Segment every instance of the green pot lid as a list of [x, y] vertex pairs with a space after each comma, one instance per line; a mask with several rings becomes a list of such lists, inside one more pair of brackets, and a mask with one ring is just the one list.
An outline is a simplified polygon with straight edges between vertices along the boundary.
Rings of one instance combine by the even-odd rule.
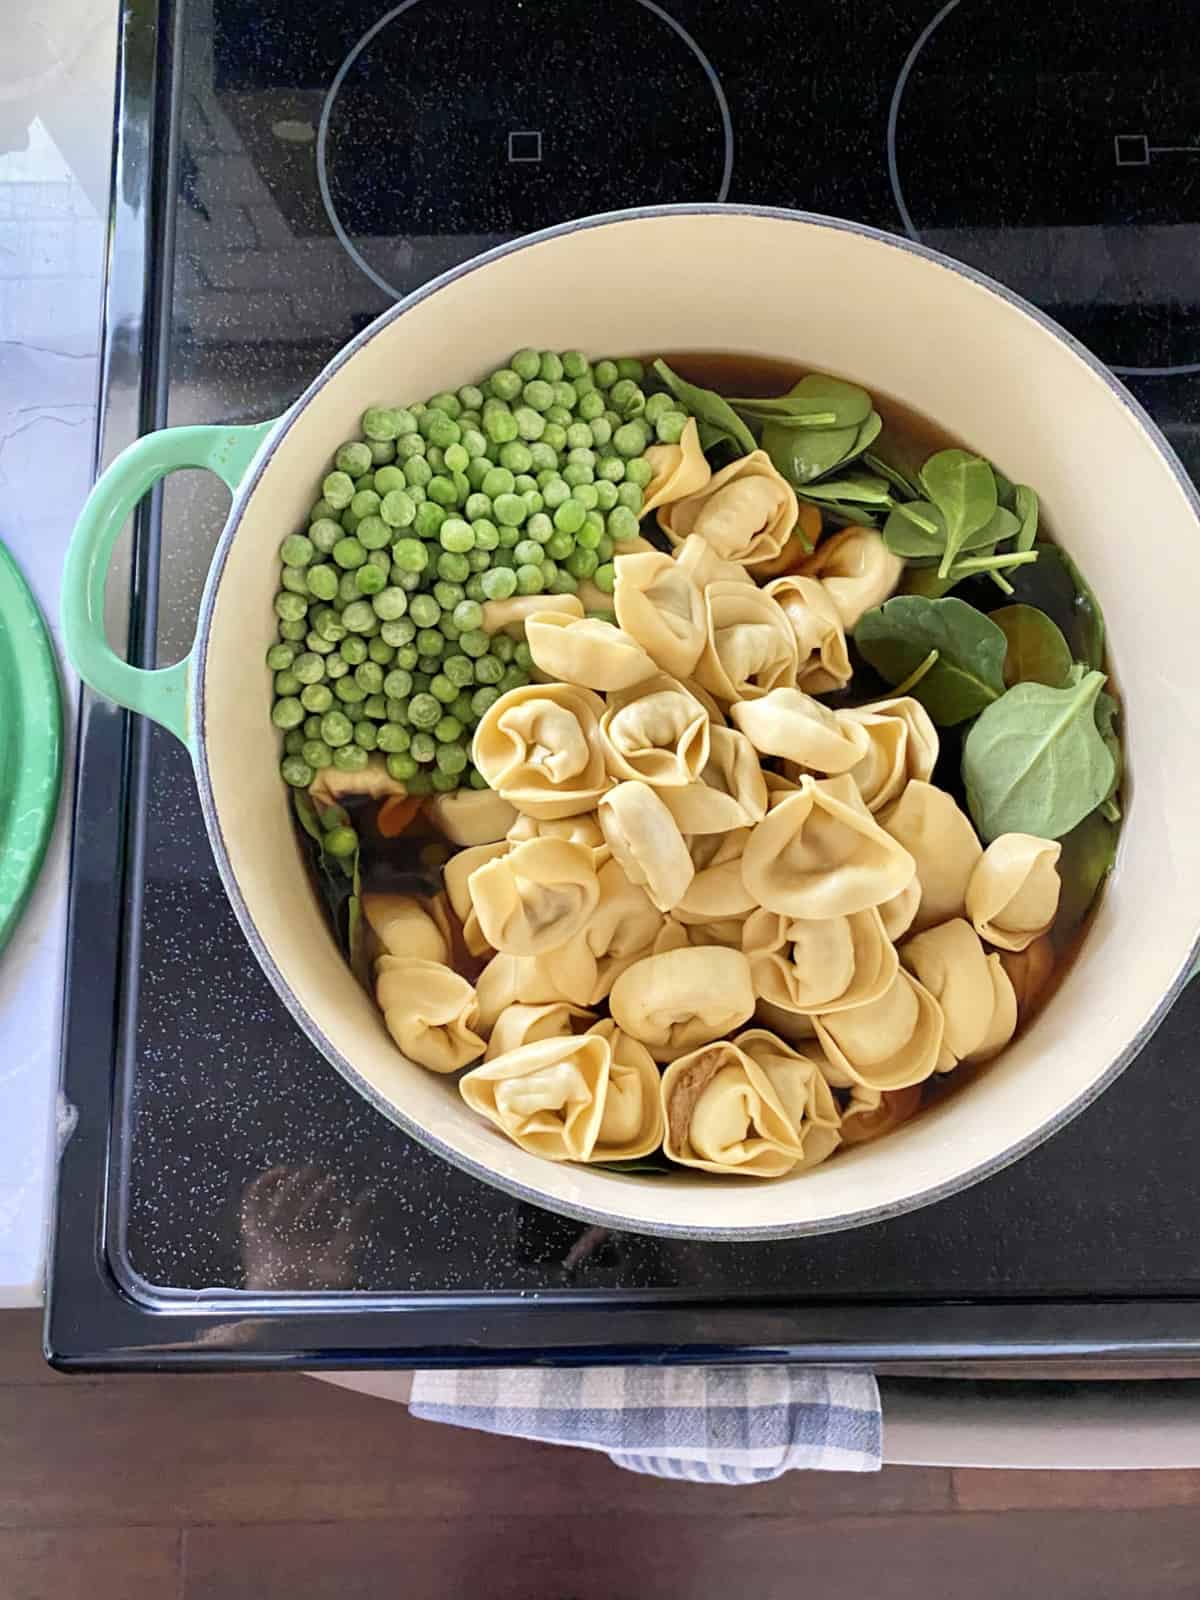
[[62, 708], [56, 661], [43, 618], [30, 589], [6, 548], [0, 543], [0, 950], [5, 946], [23, 910], [40, 870], [58, 806], [62, 759]]

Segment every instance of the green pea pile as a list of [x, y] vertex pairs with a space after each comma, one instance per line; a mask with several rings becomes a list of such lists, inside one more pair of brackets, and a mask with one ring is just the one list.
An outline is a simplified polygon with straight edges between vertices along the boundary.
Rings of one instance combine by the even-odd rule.
[[436, 394], [423, 405], [371, 407], [361, 417], [362, 438], [340, 445], [304, 532], [287, 536], [280, 545], [281, 587], [274, 600], [279, 637], [265, 657], [274, 679], [273, 723], [285, 733], [281, 774], [289, 785], [306, 788], [320, 768], [361, 771], [373, 750], [385, 753], [389, 774], [416, 795], [487, 785], [470, 761], [471, 733], [498, 696], [530, 681], [532, 662], [526, 643], [483, 630], [483, 603], [517, 596], [574, 594], [585, 579], [611, 594], [616, 545], [637, 535], [644, 489], [653, 474], [644, 453], [653, 442], [678, 442], [688, 417], [669, 394], [645, 394], [643, 363], [633, 359], [589, 361], [582, 353], [521, 350], [483, 383]]

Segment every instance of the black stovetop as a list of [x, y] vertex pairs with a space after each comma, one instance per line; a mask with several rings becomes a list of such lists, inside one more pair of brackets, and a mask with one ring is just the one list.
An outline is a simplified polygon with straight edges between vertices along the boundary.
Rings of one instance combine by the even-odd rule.
[[[1190, 0], [1041, 3], [830, 0], [823, 6], [690, 0], [410, 0], [389, 10], [369, 0], [164, 0], [157, 18], [131, 7], [125, 22], [102, 456], [156, 424], [265, 418], [281, 411], [347, 339], [400, 294], [493, 243], [573, 215], [639, 203], [725, 199], [821, 211], [911, 233], [1015, 285], [1119, 369], [1198, 474], [1200, 409], [1200, 41]], [[62, 1163], [50, 1343], [63, 1361], [357, 1360], [726, 1352], [875, 1357], [1200, 1348], [1200, 1259], [1193, 1240], [1200, 1081], [1192, 1069], [1200, 993], [1188, 994], [1128, 1073], [1065, 1131], [1018, 1165], [957, 1197], [899, 1220], [822, 1238], [735, 1247], [606, 1234], [514, 1202], [436, 1160], [357, 1098], [293, 1025], [248, 951], [217, 880], [186, 755], [171, 736], [84, 698], [64, 1077], [80, 1120]], [[225, 510], [214, 480], [182, 475], [140, 520], [131, 575], [133, 650], [172, 660], [187, 650], [200, 586]]]

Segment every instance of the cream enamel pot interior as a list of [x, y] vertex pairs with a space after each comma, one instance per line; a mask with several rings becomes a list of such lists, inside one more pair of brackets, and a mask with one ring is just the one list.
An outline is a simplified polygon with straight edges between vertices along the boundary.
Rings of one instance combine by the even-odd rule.
[[[283, 418], [256, 428], [175, 429], [140, 440], [99, 482], [80, 521], [68, 562], [63, 604], [70, 653], [83, 678], [101, 691], [170, 725], [191, 748], [213, 852], [250, 946], [299, 1024], [354, 1087], [404, 1130], [475, 1175], [532, 1202], [616, 1228], [732, 1240], [819, 1233], [883, 1218], [945, 1196], [1022, 1155], [1086, 1104], [1135, 1056], [1182, 983], [1193, 959], [1200, 909], [1200, 839], [1191, 802], [1200, 776], [1200, 664], [1194, 615], [1200, 541], [1197, 497], [1164, 440], [1122, 386], [1075, 342], [1028, 305], [977, 274], [919, 247], [855, 225], [793, 213], [714, 207], [628, 212], [562, 226], [485, 255], [436, 281], [380, 317], [333, 361]], [[463, 1106], [454, 1083], [400, 1058], [374, 1006], [338, 954], [306, 877], [288, 818], [263, 656], [273, 634], [279, 540], [302, 525], [333, 448], [355, 432], [367, 404], [396, 403], [481, 376], [523, 344], [605, 353], [726, 349], [774, 355], [842, 375], [909, 404], [1038, 489], [1049, 524], [1089, 577], [1107, 616], [1113, 667], [1124, 699], [1129, 788], [1119, 861], [1079, 960], [1034, 1026], [969, 1088], [879, 1143], [851, 1149], [807, 1175], [762, 1183], [685, 1173], [654, 1181], [539, 1160], [510, 1144]], [[111, 545], [128, 510], [159, 476], [180, 465], [211, 465], [234, 487], [234, 501], [209, 574], [191, 661], [153, 674], [119, 663], [102, 642], [102, 589]]]

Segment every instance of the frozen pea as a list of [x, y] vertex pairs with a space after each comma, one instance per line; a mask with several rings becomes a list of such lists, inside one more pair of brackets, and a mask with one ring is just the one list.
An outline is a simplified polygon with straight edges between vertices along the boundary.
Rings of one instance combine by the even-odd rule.
[[455, 553], [463, 554], [473, 549], [475, 544], [475, 536], [471, 525], [460, 517], [448, 517], [443, 523], [439, 531], [439, 541], [443, 549]]
[[583, 525], [586, 518], [587, 508], [574, 498], [568, 498], [560, 503], [554, 512], [554, 524], [557, 531], [575, 534]]
[[405, 700], [412, 691], [413, 682], [411, 673], [401, 668], [394, 668], [385, 675], [382, 684], [382, 690], [386, 700]]
[[635, 516], [639, 516], [641, 512], [644, 498], [642, 489], [635, 483], [627, 481], [618, 486], [618, 505], [632, 512]]
[[313, 560], [315, 548], [311, 540], [305, 536], [294, 534], [285, 538], [280, 547], [280, 559], [287, 566], [300, 568], [306, 566]]
[[300, 726], [305, 721], [306, 711], [297, 695], [287, 695], [278, 699], [272, 710], [272, 720], [277, 727], [286, 731]]
[[382, 689], [384, 678], [383, 668], [377, 663], [367, 659], [357, 666], [354, 671], [354, 680], [366, 695], [378, 694]]
[[481, 584], [488, 600], [501, 600], [509, 598], [517, 591], [517, 580], [515, 572], [509, 568], [493, 566], [490, 570], [481, 575]]
[[526, 348], [516, 352], [510, 362], [511, 369], [525, 382], [535, 378], [539, 375], [540, 360], [539, 354], [535, 349]]
[[515, 527], [523, 523], [527, 515], [527, 508], [520, 496], [510, 492], [500, 494], [493, 499], [493, 511], [496, 522], [502, 525]]
[[515, 398], [521, 391], [523, 381], [519, 374], [511, 368], [500, 368], [492, 374], [487, 384], [488, 391], [498, 399], [507, 402]]
[[490, 517], [492, 501], [489, 496], [480, 491], [469, 494], [464, 507], [464, 515], [467, 521], [473, 523], [481, 519], [486, 519]]
[[445, 658], [442, 665], [443, 674], [458, 690], [474, 682], [475, 674], [471, 659], [464, 654], [458, 653]]
[[504, 444], [500, 447], [499, 458], [501, 467], [515, 474], [527, 473], [532, 465], [532, 455], [527, 445], [518, 439]]
[[355, 582], [358, 592], [365, 597], [374, 596], [386, 586], [387, 576], [377, 564], [369, 560], [366, 564], [355, 572]]
[[479, 629], [482, 625], [483, 615], [481, 606], [476, 602], [464, 598], [454, 609], [453, 618], [455, 624], [460, 630], [467, 631]]
[[485, 407], [482, 422], [482, 430], [491, 446], [500, 446], [518, 437], [518, 425], [515, 417], [508, 407], [493, 403], [490, 407]]
[[599, 417], [592, 425], [593, 441], [594, 447], [598, 450], [608, 449], [611, 445], [614, 429], [610, 421], [605, 417]]
[[595, 549], [598, 545], [605, 532], [605, 522], [600, 513], [594, 510], [588, 510], [583, 527], [576, 534], [576, 541], [579, 546], [589, 549]]
[[291, 670], [295, 678], [302, 684], [313, 684], [319, 682], [325, 675], [325, 664], [320, 654], [313, 652], [304, 652], [296, 657]]
[[382, 621], [389, 622], [397, 620], [404, 616], [408, 608], [408, 596], [401, 588], [393, 587], [383, 587], [374, 595], [373, 604], [375, 613]]
[[421, 731], [413, 735], [410, 746], [410, 753], [418, 762], [429, 763], [433, 761], [436, 755], [437, 746], [431, 732]]
[[595, 364], [593, 368], [593, 376], [598, 387], [605, 390], [609, 389], [617, 380], [620, 374], [617, 364], [613, 360], [603, 359]]
[[585, 376], [590, 376], [591, 368], [586, 355], [578, 350], [562, 352], [561, 360], [563, 373], [568, 379], [577, 380]]
[[607, 514], [606, 531], [616, 544], [638, 536], [638, 519], [634, 512], [624, 505], [619, 505]]
[[540, 413], [546, 413], [555, 402], [553, 387], [550, 382], [539, 378], [526, 383], [522, 392], [522, 398], [526, 406]]
[[563, 429], [564, 437], [566, 428], [575, 420], [571, 411], [566, 407], [554, 402], [545, 413], [546, 422], [548, 426], [552, 425], [559, 426]]
[[307, 569], [308, 586], [310, 594], [320, 600], [328, 602], [337, 596], [339, 585], [339, 574], [335, 568], [325, 563], [320, 563]]
[[410, 527], [416, 517], [416, 504], [404, 488], [393, 488], [385, 495], [380, 503], [379, 516], [391, 528], [397, 529]]
[[326, 675], [328, 679], [335, 681], [343, 677], [350, 671], [352, 663], [344, 656], [340, 652], [326, 659]]
[[378, 730], [372, 721], [365, 717], [354, 724], [354, 744], [359, 748], [369, 752], [374, 751], [378, 744]]
[[278, 671], [274, 676], [273, 685], [276, 695], [283, 697], [294, 697], [298, 695], [301, 687], [301, 680], [291, 668]]
[[541, 490], [545, 507], [551, 511], [555, 510], [561, 505], [571, 498], [571, 488], [562, 477], [557, 477], [544, 485]]
[[409, 704], [409, 717], [412, 728], [423, 731], [432, 729], [443, 715], [440, 701], [431, 692], [422, 692], [413, 696]]
[[459, 686], [455, 684], [443, 673], [439, 672], [431, 679], [429, 692], [439, 703], [439, 721], [440, 719], [440, 707], [450, 703], [456, 698]]
[[326, 476], [322, 484], [322, 496], [336, 511], [342, 511], [349, 507], [356, 491], [353, 477], [342, 471], [334, 471]]
[[356, 600], [347, 605], [342, 613], [342, 620], [345, 627], [353, 633], [364, 634], [376, 624], [374, 609], [367, 600]]
[[396, 621], [384, 621], [381, 627], [381, 638], [388, 645], [396, 649], [409, 645], [415, 636], [416, 626], [407, 615]]
[[515, 642], [510, 636], [501, 633], [493, 637], [491, 647], [491, 654], [497, 658], [503, 665], [511, 662], [515, 648]]
[[541, 544], [546, 544], [555, 531], [551, 518], [542, 509], [530, 514], [525, 529], [526, 537], [535, 540]]
[[281, 587], [286, 591], [304, 596], [309, 593], [305, 569], [298, 567], [283, 567], [280, 576]]
[[568, 571], [564, 568], [558, 568], [552, 580], [549, 591], [554, 594], [573, 594], [577, 592], [579, 585], [578, 580]]
[[463, 408], [463, 404], [457, 395], [448, 391], [441, 391], [430, 399], [427, 403], [428, 410], [440, 411], [450, 418], [455, 419], [459, 416]]
[[[408, 784], [414, 779], [417, 773], [417, 763], [409, 753], [405, 752], [388, 755], [387, 769], [390, 776], [397, 782]], [[409, 793], [414, 792], [410, 786]]]
[[355, 536], [366, 551], [382, 550], [388, 547], [394, 537], [394, 531], [380, 516], [372, 514], [360, 521]]
[[545, 542], [544, 551], [545, 555], [557, 561], [565, 559], [575, 547], [575, 534], [555, 530]]
[[642, 489], [648, 485], [653, 476], [653, 469], [648, 461], [643, 458], [626, 461], [625, 476], [626, 480]]
[[366, 549], [356, 537], [348, 536], [338, 541], [332, 552], [334, 562], [344, 569], [352, 569], [362, 565], [366, 558]]
[[671, 410], [660, 416], [655, 424], [656, 437], [660, 442], [670, 444], [678, 443], [688, 422], [686, 414], [677, 410]]
[[378, 748], [388, 754], [395, 754], [407, 751], [410, 741], [410, 735], [407, 729], [395, 722], [384, 722], [380, 727], [378, 733]]
[[410, 497], [418, 504], [412, 491], [419, 490], [424, 493], [433, 476], [433, 470], [424, 457], [415, 457], [405, 464], [404, 472], [407, 488]]
[[287, 754], [281, 762], [280, 771], [285, 782], [296, 788], [307, 788], [315, 776], [313, 769], [297, 754]]
[[472, 530], [474, 534], [476, 548], [486, 552], [494, 550], [498, 547], [500, 540], [500, 533], [495, 524], [489, 518], [485, 517], [472, 521]]
[[472, 462], [485, 456], [488, 441], [477, 425], [464, 428], [461, 443], [468, 459], [467, 465], [460, 470], [468, 472]]
[[538, 564], [544, 559], [544, 553], [539, 543], [529, 539], [523, 539], [514, 547], [514, 557], [518, 565], [518, 569], [525, 564]]
[[543, 435], [544, 441], [557, 452], [566, 449], [565, 427], [556, 423], [548, 422]]
[[449, 582], [445, 580], [440, 580], [433, 586], [433, 594], [442, 612], [453, 612], [454, 608], [464, 597], [465, 592], [461, 584]]
[[457, 422], [440, 412], [429, 413], [432, 419], [426, 432], [426, 437], [431, 446], [446, 452], [458, 444], [462, 433]]
[[636, 421], [629, 421], [617, 428], [613, 436], [613, 447], [617, 454], [627, 459], [640, 456], [647, 446], [647, 435], [644, 425]]
[[482, 493], [486, 495], [494, 502], [497, 497], [512, 493], [515, 488], [515, 474], [505, 466], [494, 466], [488, 471], [481, 484]]
[[300, 694], [300, 700], [306, 711], [314, 715], [319, 715], [328, 711], [333, 703], [333, 693], [326, 682], [305, 685]]
[[597, 569], [599, 564], [594, 550], [580, 546], [567, 558], [565, 563], [567, 571], [570, 575], [580, 580], [591, 577]]
[[562, 475], [565, 482], [573, 488], [583, 483], [591, 483], [594, 478], [594, 468], [587, 464], [582, 462], [569, 462], [563, 469]]
[[328, 554], [344, 533], [339, 521], [327, 517], [315, 520], [308, 529], [308, 537], [315, 549], [323, 554]]
[[443, 551], [437, 560], [436, 569], [439, 577], [451, 582], [464, 583], [470, 574], [470, 566], [466, 555], [454, 552]]
[[491, 642], [488, 634], [481, 629], [465, 630], [458, 641], [462, 653], [474, 659], [487, 655]]
[[645, 372], [643, 363], [636, 358], [628, 357], [617, 358], [616, 367], [619, 378], [627, 380], [639, 385], [644, 382]]
[[599, 461], [597, 471], [600, 478], [615, 484], [624, 480], [626, 475], [626, 463], [619, 456], [609, 455], [604, 457]]
[[276, 595], [274, 605], [275, 612], [282, 622], [298, 623], [304, 619], [308, 610], [308, 602], [303, 596], [284, 590]]
[[531, 595], [541, 593], [545, 586], [545, 582], [540, 565], [525, 564], [517, 567], [516, 572], [517, 591], [522, 595]]
[[[368, 763], [368, 753], [352, 742], [334, 751], [334, 766], [340, 770], [348, 772], [364, 771]], [[353, 846], [347, 849], [341, 841], [346, 834], [358, 841], [352, 830], [339, 828], [326, 835], [326, 847], [330, 848], [330, 840], [338, 839], [340, 852], [347, 855], [353, 853]]]
[[577, 500], [589, 510], [594, 510], [598, 503], [598, 496], [596, 488], [593, 482], [588, 482], [575, 486], [572, 492], [572, 497]]
[[358, 706], [366, 697], [365, 693], [350, 674], [337, 680], [334, 686], [335, 697], [345, 705]]
[[382, 693], [369, 694], [363, 705], [363, 714], [381, 723], [387, 719], [387, 699]]
[[561, 406], [569, 412], [574, 412], [578, 402], [578, 394], [574, 385], [565, 379], [560, 379], [552, 383], [555, 404]]
[[613, 482], [603, 478], [596, 481], [595, 485], [596, 497], [596, 508], [603, 512], [610, 510], [618, 503], [617, 485]]
[[445, 646], [445, 638], [439, 628], [419, 629], [415, 642], [416, 647], [419, 654], [426, 664], [440, 656]]
[[605, 403], [602, 395], [598, 391], [594, 390], [583, 395], [578, 402], [577, 413], [582, 422], [576, 426], [585, 426], [603, 415], [605, 408]]
[[464, 771], [468, 763], [468, 754], [461, 744], [454, 742], [439, 743], [435, 759], [439, 770], [433, 774], [433, 784], [436, 789], [457, 787], [458, 775]]
[[473, 573], [464, 587], [465, 598], [481, 604], [486, 598], [482, 585], [482, 571]]
[[532, 407], [527, 405], [519, 405], [513, 413], [519, 439], [530, 443], [541, 440], [545, 432], [547, 424], [544, 416]]
[[613, 559], [614, 551], [614, 541], [606, 532], [601, 538], [596, 547], [598, 559], [602, 564]]
[[293, 643], [277, 643], [270, 646], [266, 654], [266, 665], [271, 671], [276, 672], [289, 668], [300, 653]]

